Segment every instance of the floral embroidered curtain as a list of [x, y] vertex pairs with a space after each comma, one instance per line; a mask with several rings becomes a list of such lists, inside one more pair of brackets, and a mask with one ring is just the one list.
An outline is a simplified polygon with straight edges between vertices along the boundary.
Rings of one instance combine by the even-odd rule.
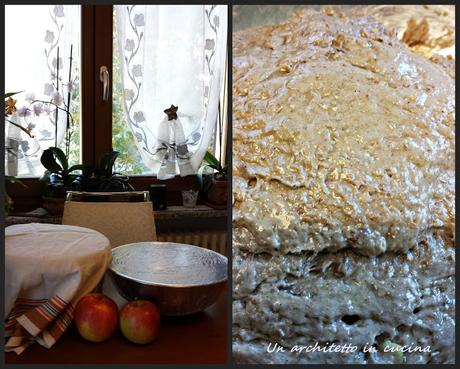
[[[227, 38], [227, 7], [218, 5], [116, 5], [118, 41], [122, 66], [124, 97], [124, 107], [127, 121], [136, 139], [137, 146], [145, 165], [160, 179], [173, 178], [176, 174], [185, 175], [195, 174], [208, 148], [217, 124], [220, 92], [223, 85]], [[171, 108], [177, 108], [173, 115], [167, 113]]]
[[[80, 5], [6, 5], [5, 10], [5, 93], [21, 92], [11, 97], [16, 101], [16, 111], [8, 116], [8, 120], [31, 131], [30, 136], [13, 124], [5, 124], [5, 173], [9, 175], [28, 176], [41, 176], [45, 170], [40, 161], [41, 152], [51, 146], [60, 146], [66, 139], [71, 141], [69, 154], [73, 163], [79, 161], [79, 112], [80, 40], [81, 30]], [[71, 113], [68, 117], [65, 111], [69, 107]]]

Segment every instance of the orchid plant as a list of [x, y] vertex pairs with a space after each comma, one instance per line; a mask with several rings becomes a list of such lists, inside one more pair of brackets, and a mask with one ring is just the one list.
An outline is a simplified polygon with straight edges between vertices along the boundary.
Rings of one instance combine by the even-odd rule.
[[[78, 64], [73, 63], [73, 44], [67, 52], [62, 52], [63, 40], [66, 34], [65, 6], [61, 5], [48, 6], [51, 19], [44, 35], [45, 46], [44, 51], [48, 80], [43, 82], [43, 98], [28, 90], [16, 100], [13, 96], [19, 93], [12, 93], [6, 96], [6, 106], [5, 111], [10, 115], [15, 115], [8, 121], [28, 135], [18, 139], [13, 130], [12, 135], [14, 141], [19, 141], [19, 145], [12, 146], [8, 151], [11, 155], [19, 158], [37, 156], [43, 150], [50, 146], [50, 141], [54, 139], [54, 147], [60, 147], [59, 137], [63, 137], [58, 131], [62, 126], [65, 133], [64, 150], [67, 157], [78, 155], [78, 150], [72, 137], [79, 134], [75, 128], [73, 116], [79, 116], [79, 106], [73, 102], [78, 101], [78, 88], [74, 90], [74, 85], [78, 85]], [[65, 65], [65, 59], [69, 60], [67, 69]], [[34, 134], [30, 133], [35, 127]], [[30, 139], [34, 139], [32, 146]]]
[[206, 192], [211, 188], [213, 181], [213, 177], [217, 180], [226, 180], [228, 172], [228, 165], [222, 165], [221, 161], [214, 156], [210, 151], [207, 151], [203, 159], [203, 161], [197, 173], [198, 177], [198, 181], [202, 189]]
[[12, 121], [9, 117], [17, 113], [17, 109], [16, 106], [17, 100], [12, 97], [21, 92], [10, 92], [5, 94], [5, 122], [7, 122], [13, 125], [21, 130], [26, 133], [29, 137], [33, 138], [34, 137], [31, 131], [34, 125], [30, 124], [26, 127], [25, 127], [18, 123]]
[[[55, 145], [43, 151], [41, 158], [41, 162], [47, 169], [41, 180], [48, 185], [47, 193], [54, 188], [69, 186], [74, 178], [70, 173], [77, 170], [82, 170], [83, 166], [79, 164], [69, 167], [68, 162], [70, 151], [72, 128], [74, 121], [70, 111], [72, 79], [71, 75], [72, 65], [72, 45], [70, 51], [69, 80], [66, 84], [59, 76], [60, 65], [62, 62], [59, 56], [59, 47], [57, 47], [57, 56], [51, 64], [52, 78], [56, 78], [53, 84], [45, 83], [45, 94], [51, 97], [49, 101], [35, 99], [35, 94], [27, 94], [25, 100], [30, 105], [19, 108], [16, 107], [17, 100], [12, 97], [22, 92], [13, 92], [5, 94], [5, 121], [15, 126], [25, 133], [31, 138], [34, 138], [32, 131], [35, 126], [32, 122], [27, 122], [32, 117], [38, 118], [43, 115], [48, 115], [50, 120], [55, 127]], [[58, 117], [60, 112], [64, 112], [66, 119], [65, 152], [58, 148], [57, 137]], [[20, 119], [27, 124], [26, 126], [12, 120], [13, 115]], [[8, 196], [6, 200], [7, 210], [11, 209], [12, 201]], [[11, 182], [19, 182], [14, 176], [9, 176], [5, 179]], [[63, 95], [60, 91], [65, 91], [67, 88], [67, 102], [64, 101]], [[55, 162], [55, 158], [59, 160], [59, 164]], [[48, 57], [49, 49], [46, 53]]]

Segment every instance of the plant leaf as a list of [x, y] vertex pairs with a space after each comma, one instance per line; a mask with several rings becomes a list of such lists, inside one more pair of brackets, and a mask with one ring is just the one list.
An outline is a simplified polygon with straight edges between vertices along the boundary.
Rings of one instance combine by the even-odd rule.
[[5, 204], [4, 206], [6, 215], [8, 215], [13, 208], [13, 201], [10, 196], [6, 193], [5, 194]]
[[27, 187], [23, 182], [14, 176], [5, 176], [5, 180], [11, 183], [17, 183], [24, 187]]
[[24, 91], [19, 91], [17, 92], [13, 92], [5, 93], [5, 99], [9, 98], [10, 97], [20, 93]]
[[3, 178], [5, 178], [5, 180], [10, 182], [13, 183], [17, 181], [19, 182], [16, 177], [7, 175]]
[[44, 150], [41, 156], [40, 160], [43, 166], [49, 171], [53, 173], [59, 173], [63, 171], [63, 168], [57, 163], [56, 159], [52, 150], [48, 149]]
[[112, 176], [112, 169], [114, 164], [116, 160], [120, 153], [116, 151], [112, 151], [112, 152], [104, 154], [101, 158], [99, 167], [101, 176], [102, 175], [108, 177]]
[[68, 171], [68, 169], [69, 167], [67, 158], [65, 154], [60, 148], [54, 147], [50, 147], [49, 150], [51, 150], [61, 165], [64, 171]]
[[220, 171], [220, 164], [217, 158], [208, 151], [207, 151], [203, 159], [203, 163], [204, 162], [209, 166], [214, 169], [218, 171]]

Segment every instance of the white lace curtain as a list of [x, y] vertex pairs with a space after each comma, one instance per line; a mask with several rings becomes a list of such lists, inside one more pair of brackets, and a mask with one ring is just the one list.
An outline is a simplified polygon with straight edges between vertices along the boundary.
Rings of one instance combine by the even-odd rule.
[[[80, 5], [6, 5], [5, 10], [5, 51], [5, 92], [22, 92], [12, 97], [17, 100], [17, 112], [7, 119], [23, 127], [31, 130], [31, 137], [12, 124], [5, 124], [5, 173], [10, 175], [27, 176], [41, 176], [44, 170], [40, 162], [41, 152], [51, 146], [58, 146], [63, 143], [67, 130], [67, 114], [59, 109], [56, 121], [56, 107], [45, 102], [52, 102], [62, 109], [69, 105], [77, 128], [79, 123], [76, 113], [80, 110], [79, 104], [80, 34]], [[78, 162], [79, 158], [72, 157], [72, 163]], [[69, 61], [72, 48], [72, 62]], [[73, 71], [68, 74], [71, 65]]]
[[[220, 94], [223, 84], [227, 39], [227, 7], [218, 5], [117, 5], [116, 9], [118, 38], [123, 77], [124, 103], [126, 118], [136, 140], [137, 146], [145, 165], [160, 179], [195, 174], [211, 141], [217, 124]], [[164, 111], [172, 106], [177, 107], [177, 112], [167, 115]]]

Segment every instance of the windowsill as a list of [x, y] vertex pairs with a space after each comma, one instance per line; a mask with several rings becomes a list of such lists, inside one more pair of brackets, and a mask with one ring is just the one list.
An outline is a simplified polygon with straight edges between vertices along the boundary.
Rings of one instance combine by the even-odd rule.
[[[43, 206], [42, 194], [43, 190], [38, 178], [21, 178], [23, 185], [16, 183], [6, 183], [6, 192], [13, 198], [15, 212], [27, 212]], [[155, 179], [152, 177], [130, 177], [130, 184], [138, 191], [148, 191], [151, 184], [167, 184], [167, 202], [171, 205], [182, 205], [182, 199], [181, 190], [200, 190], [197, 176], [191, 175], [192, 176], [178, 177], [164, 181]], [[201, 204], [204, 198], [201, 190], [198, 200]]]
[[154, 210], [154, 215], [156, 219], [182, 218], [183, 217], [206, 218], [223, 217], [227, 217], [227, 210], [225, 209], [222, 210], [214, 209], [206, 205], [197, 205], [192, 208], [181, 206], [170, 206], [164, 210]]
[[[214, 209], [206, 205], [197, 205], [196, 207], [190, 208], [182, 206], [170, 206], [165, 210], [154, 210], [154, 216], [156, 221], [183, 220], [193, 218], [223, 218], [227, 216], [227, 209], [221, 210]], [[31, 223], [44, 223], [61, 224], [62, 220], [62, 216], [48, 214], [43, 208], [38, 208], [31, 212], [25, 213], [14, 213], [6, 217], [5, 222], [5, 226], [16, 224]]]

